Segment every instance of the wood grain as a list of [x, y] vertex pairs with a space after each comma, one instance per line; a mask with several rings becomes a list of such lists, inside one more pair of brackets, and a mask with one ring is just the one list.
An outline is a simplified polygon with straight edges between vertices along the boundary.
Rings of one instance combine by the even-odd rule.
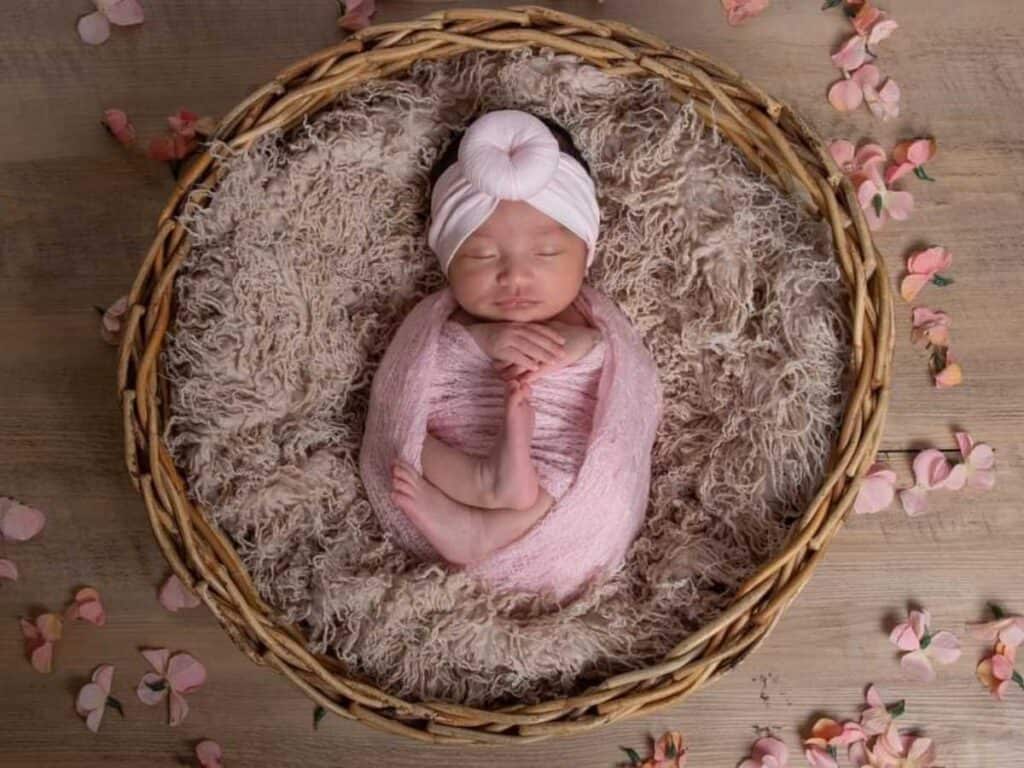
[[[998, 487], [989, 493], [937, 494], [928, 515], [910, 520], [897, 510], [849, 521], [816, 575], [760, 650], [718, 684], [655, 716], [622, 722], [585, 736], [492, 750], [426, 747], [330, 717], [313, 732], [311, 703], [286, 680], [245, 660], [204, 610], [166, 614], [154, 598], [166, 570], [141, 506], [123, 468], [111, 349], [98, 340], [95, 309], [125, 292], [173, 183], [166, 169], [118, 147], [97, 123], [104, 107], [117, 106], [129, 111], [143, 139], [162, 130], [165, 116], [181, 106], [219, 116], [284, 65], [337, 40], [334, 1], [146, 3], [147, 21], [138, 29], [115, 29], [107, 44], [93, 49], [78, 42], [73, 22], [90, 7], [43, 0], [6, 7], [0, 39], [0, 218], [0, 491], [47, 509], [50, 524], [39, 540], [0, 547], [0, 556], [17, 560], [23, 580], [0, 585], [0, 732], [4, 766], [182, 765], [199, 738], [218, 738], [234, 766], [360, 765], [423, 766], [613, 765], [624, 758], [618, 744], [643, 748], [646, 735], [681, 728], [692, 742], [691, 766], [733, 766], [744, 754], [759, 727], [772, 727], [794, 748], [813, 715], [853, 716], [867, 681], [908, 702], [907, 723], [922, 728], [938, 742], [941, 765], [1024, 767], [1024, 692], [1015, 689], [1006, 704], [995, 704], [972, 677], [981, 647], [969, 640], [963, 658], [927, 687], [903, 680], [885, 637], [886, 622], [915, 601], [933, 610], [936, 625], [960, 631], [993, 599], [1023, 613], [1024, 539], [1019, 507], [1024, 488], [1024, 385], [1016, 308], [1024, 283], [1021, 253], [1024, 143], [1019, 127], [1024, 114], [1024, 26], [1009, 3], [998, 0], [910, 0], [887, 4], [902, 27], [882, 45], [880, 67], [904, 88], [903, 115], [893, 123], [879, 124], [865, 111], [844, 117], [830, 109], [823, 95], [835, 76], [827, 55], [849, 30], [837, 12], [821, 13], [815, 0], [778, 0], [764, 15], [735, 30], [724, 24], [718, 0], [554, 2], [550, 5], [585, 17], [621, 19], [729, 64], [802, 112], [825, 138], [874, 138], [887, 146], [907, 136], [934, 134], [941, 149], [929, 170], [937, 184], [914, 183], [919, 206], [910, 222], [889, 227], [878, 239], [897, 284], [904, 254], [914, 246], [938, 242], [954, 251], [953, 287], [927, 288], [919, 301], [954, 315], [953, 341], [968, 377], [962, 389], [931, 389], [924, 359], [909, 345], [909, 307], [898, 302], [894, 390], [884, 449], [906, 479], [911, 451], [927, 444], [953, 448], [952, 429], [966, 428], [998, 450]], [[208, 663], [211, 682], [190, 700], [193, 712], [178, 729], [165, 726], [166, 713], [139, 704], [133, 690], [146, 667], [138, 647], [186, 648]], [[111, 617], [108, 626], [74, 625], [59, 646], [54, 674], [38, 676], [24, 660], [16, 618], [40, 608], [58, 609], [85, 583], [101, 589]], [[99, 736], [90, 735], [73, 711], [73, 693], [101, 661], [117, 665], [113, 692], [125, 705], [126, 720], [109, 711]], [[381, 0], [377, 22], [411, 19], [438, 6], [430, 2]], [[482, 0], [466, 6], [502, 7]]]

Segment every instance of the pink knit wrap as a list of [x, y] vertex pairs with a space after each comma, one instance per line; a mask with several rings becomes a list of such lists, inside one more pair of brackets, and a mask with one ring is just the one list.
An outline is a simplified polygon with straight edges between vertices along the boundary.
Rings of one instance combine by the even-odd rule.
[[[584, 285], [574, 305], [601, 333], [604, 339], [579, 362], [535, 382], [537, 423], [532, 451], [543, 486], [557, 499], [548, 513], [522, 536], [466, 569], [504, 591], [552, 592], [557, 598], [568, 598], [592, 578], [620, 565], [643, 520], [649, 490], [651, 451], [662, 410], [662, 392], [653, 359], [621, 310], [608, 297]], [[392, 461], [399, 455], [420, 471], [422, 444], [429, 424], [439, 429], [438, 437], [472, 453], [485, 453], [498, 430], [492, 416], [501, 404], [500, 382], [487, 360], [472, 361], [469, 334], [447, 322], [457, 306], [448, 286], [422, 299], [404, 320], [375, 374], [360, 457], [360, 471], [369, 499], [381, 523], [400, 545], [424, 559], [436, 559], [438, 555], [407, 516], [390, 501]], [[464, 411], [446, 405], [477, 394], [491, 405]], [[569, 423], [576, 418], [590, 422], [589, 438], [579, 444], [587, 426]], [[462, 345], [450, 334], [465, 333]], [[556, 429], [564, 429], [561, 442]]]

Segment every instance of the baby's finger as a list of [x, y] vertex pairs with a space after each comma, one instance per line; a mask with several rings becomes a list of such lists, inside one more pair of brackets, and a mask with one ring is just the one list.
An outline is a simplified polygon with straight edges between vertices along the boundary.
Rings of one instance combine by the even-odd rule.
[[[552, 361], [558, 358], [561, 353], [561, 349], [550, 349], [525, 336], [521, 336], [516, 339], [516, 349], [541, 363]], [[547, 341], [546, 343], [553, 346], [553, 342]]]
[[542, 323], [530, 323], [525, 325], [541, 334], [545, 336], [560, 345], [564, 345], [567, 340], [564, 335], [552, 328]]
[[554, 340], [544, 334], [542, 330], [543, 326], [538, 325], [534, 325], [529, 327], [527, 338], [532, 342], [558, 355], [565, 348], [564, 344]]

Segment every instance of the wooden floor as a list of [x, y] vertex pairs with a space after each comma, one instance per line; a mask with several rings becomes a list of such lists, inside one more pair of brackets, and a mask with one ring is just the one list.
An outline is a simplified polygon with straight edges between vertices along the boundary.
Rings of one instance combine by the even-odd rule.
[[[219, 739], [232, 766], [611, 766], [624, 759], [619, 744], [643, 749], [646, 735], [680, 728], [692, 746], [691, 767], [728, 768], [740, 761], [759, 729], [771, 728], [794, 748], [816, 714], [852, 718], [868, 681], [908, 703], [905, 721], [936, 739], [941, 766], [1024, 767], [1024, 691], [1014, 688], [1007, 703], [995, 703], [973, 678], [982, 647], [967, 640], [963, 658], [929, 686], [904, 681], [885, 635], [887, 624], [913, 601], [932, 610], [936, 625], [962, 633], [964, 622], [982, 618], [987, 600], [1024, 614], [1024, 479], [1024, 348], [1019, 307], [1024, 295], [1024, 261], [1021, 247], [1024, 194], [1024, 27], [1016, 0], [878, 0], [902, 26], [883, 47], [882, 69], [901, 83], [903, 116], [883, 126], [865, 110], [845, 117], [829, 108], [824, 93], [836, 76], [828, 55], [848, 31], [838, 12], [820, 13], [821, 0], [777, 0], [763, 16], [735, 30], [724, 24], [718, 0], [579, 0], [550, 4], [581, 16], [618, 18], [728, 63], [804, 113], [826, 138], [876, 138], [887, 145], [914, 135], [935, 135], [941, 150], [929, 168], [938, 184], [915, 183], [919, 206], [910, 222], [890, 227], [877, 239], [896, 281], [909, 248], [935, 242], [953, 250], [955, 286], [927, 289], [926, 301], [954, 316], [954, 346], [966, 369], [966, 385], [948, 392], [931, 389], [925, 361], [909, 344], [909, 307], [898, 300], [894, 390], [884, 449], [906, 478], [909, 454], [925, 445], [953, 449], [953, 430], [966, 429], [998, 451], [998, 486], [991, 492], [936, 496], [930, 514], [910, 521], [900, 510], [849, 521], [814, 578], [759, 652], [716, 685], [654, 717], [622, 722], [581, 737], [489, 750], [427, 747], [329, 716], [314, 733], [311, 704], [289, 682], [246, 661], [204, 609], [171, 615], [158, 606], [154, 592], [167, 570], [122, 462], [113, 350], [99, 340], [95, 309], [125, 293], [173, 183], [165, 167], [121, 150], [97, 123], [104, 107], [124, 107], [144, 138], [162, 130], [164, 117], [180, 106], [217, 117], [287, 64], [339, 39], [332, 0], [198, 2], [142, 0], [149, 16], [142, 28], [118, 29], [97, 49], [79, 43], [74, 23], [89, 1], [5, 2], [0, 30], [0, 337], [0, 495], [13, 495], [49, 511], [49, 526], [34, 543], [0, 547], [22, 570], [21, 582], [0, 584], [0, 762], [5, 766], [185, 765], [198, 738]], [[138, 646], [187, 649], [206, 662], [211, 676], [184, 724], [173, 729], [135, 698], [134, 688], [145, 669]], [[59, 646], [54, 674], [39, 676], [24, 660], [17, 616], [64, 605], [78, 585], [99, 588], [111, 615], [107, 628], [73, 625]], [[73, 711], [73, 694], [100, 661], [117, 665], [113, 693], [125, 704], [125, 720], [109, 711], [99, 736], [90, 734]], [[412, 18], [439, 6], [428, 2], [378, 0], [380, 22]]]

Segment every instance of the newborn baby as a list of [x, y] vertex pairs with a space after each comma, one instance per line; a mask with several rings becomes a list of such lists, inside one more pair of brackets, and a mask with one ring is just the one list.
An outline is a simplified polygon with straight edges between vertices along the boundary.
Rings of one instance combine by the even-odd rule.
[[[565, 131], [523, 111], [499, 110], [478, 118], [438, 164], [443, 171], [433, 187], [428, 243], [439, 259], [459, 308], [449, 320], [462, 326], [506, 385], [500, 431], [489, 453], [473, 456], [451, 446], [428, 431], [422, 446], [422, 476], [408, 463], [397, 459], [393, 467], [392, 501], [407, 514], [443, 557], [456, 565], [475, 561], [519, 537], [548, 512], [555, 498], [541, 483], [531, 454], [536, 418], [531, 385], [556, 371], [573, 366], [593, 351], [602, 336], [575, 306], [585, 273], [593, 258], [600, 217], [592, 179]], [[576, 398], [594, 401], [600, 365], [589, 369], [585, 389]], [[576, 442], [585, 446], [590, 420], [565, 426], [581, 431]], [[480, 188], [495, 198], [486, 211], [472, 195]], [[474, 162], [487, 168], [474, 179]], [[500, 145], [511, 146], [511, 153], [504, 153]]]

